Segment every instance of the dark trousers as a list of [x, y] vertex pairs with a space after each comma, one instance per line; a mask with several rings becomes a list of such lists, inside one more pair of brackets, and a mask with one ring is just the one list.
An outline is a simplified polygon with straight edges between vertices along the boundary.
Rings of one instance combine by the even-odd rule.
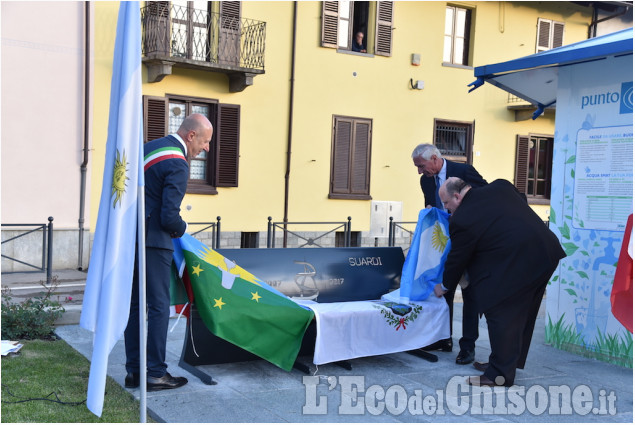
[[502, 376], [504, 380], [504, 385], [509, 386], [513, 385], [517, 368], [524, 369], [537, 317], [546, 287], [555, 268], [523, 290], [484, 312], [486, 318], [490, 340], [491, 352], [489, 359], [489, 366], [484, 375], [495, 383], [497, 377]]
[[[170, 310], [170, 276], [173, 251], [164, 249], [152, 248], [146, 248], [146, 294], [148, 327], [147, 338], [147, 370], [148, 376], [161, 377], [166, 373], [167, 366], [165, 362], [166, 354], [166, 344]], [[139, 310], [139, 293], [138, 270], [136, 264], [133, 281], [129, 320], [124, 333], [126, 354], [126, 369], [128, 373], [139, 373], [140, 365]]]
[[[462, 289], [463, 304], [462, 327], [463, 329], [462, 336], [459, 341], [460, 350], [466, 350], [471, 351], [475, 349], [475, 343], [478, 338], [479, 334], [478, 330], [479, 318], [478, 310], [469, 285], [466, 289]], [[453, 329], [453, 306], [456, 289], [447, 292], [444, 296], [449, 307], [450, 329], [450, 334], [452, 337]]]

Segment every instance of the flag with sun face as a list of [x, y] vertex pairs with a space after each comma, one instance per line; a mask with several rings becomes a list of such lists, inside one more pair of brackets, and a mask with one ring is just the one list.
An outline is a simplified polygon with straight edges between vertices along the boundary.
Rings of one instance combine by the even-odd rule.
[[123, 335], [128, 319], [135, 258], [138, 215], [138, 198], [144, 184], [143, 163], [143, 118], [141, 47], [141, 19], [139, 2], [120, 2], [119, 7], [113, 62], [107, 137], [105, 149], [102, 189], [93, 244], [81, 311], [80, 326], [94, 333], [90, 372], [88, 383], [86, 405], [96, 416], [102, 416], [109, 354], [117, 342]]
[[436, 208], [428, 208], [420, 211], [418, 220], [409, 251], [403, 265], [400, 287], [400, 296], [415, 301], [423, 301], [431, 294], [435, 285], [442, 282], [445, 262], [450, 249], [448, 213]]
[[305, 331], [314, 316], [312, 311], [301, 306], [250, 273], [186, 233], [179, 241], [194, 296], [194, 302], [205, 325], [214, 334], [288, 371], [292, 368], [298, 354]]

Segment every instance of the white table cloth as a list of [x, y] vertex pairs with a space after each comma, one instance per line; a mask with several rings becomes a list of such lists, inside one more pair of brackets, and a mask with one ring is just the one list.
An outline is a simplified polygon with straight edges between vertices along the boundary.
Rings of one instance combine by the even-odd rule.
[[407, 302], [412, 311], [402, 315], [390, 308], [391, 303], [400, 304], [393, 292], [380, 300], [331, 303], [298, 302], [312, 309], [315, 313], [317, 333], [313, 363], [317, 365], [343, 360], [406, 351], [423, 347], [439, 340], [450, 337], [449, 310], [444, 298], [438, 298], [432, 295], [422, 302]]

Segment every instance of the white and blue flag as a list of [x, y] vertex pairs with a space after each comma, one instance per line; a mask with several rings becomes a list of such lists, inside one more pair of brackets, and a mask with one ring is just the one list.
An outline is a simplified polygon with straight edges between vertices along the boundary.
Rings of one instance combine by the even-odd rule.
[[83, 302], [80, 326], [94, 332], [93, 348], [87, 395], [87, 407], [96, 415], [101, 417], [103, 406], [109, 353], [123, 334], [128, 321], [135, 256], [138, 206], [137, 199], [139, 190], [144, 184], [143, 176], [141, 62], [141, 22], [139, 1], [120, 2], [113, 63], [108, 132], [106, 146], [103, 183], [95, 235]]
[[400, 298], [414, 301], [423, 301], [432, 293], [435, 285], [442, 282], [445, 262], [450, 249], [448, 213], [434, 207], [421, 210], [419, 215], [412, 242], [402, 269], [400, 288]]

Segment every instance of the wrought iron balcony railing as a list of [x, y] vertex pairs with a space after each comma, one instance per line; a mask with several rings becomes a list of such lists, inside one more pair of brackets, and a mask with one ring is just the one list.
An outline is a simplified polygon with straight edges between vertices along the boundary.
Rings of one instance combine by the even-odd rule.
[[151, 82], [158, 82], [166, 75], [170, 75], [172, 66], [207, 70], [228, 74], [230, 81], [230, 91], [240, 91], [253, 83], [253, 76], [264, 73], [266, 22], [229, 15], [224, 15], [196, 9], [189, 6], [180, 6], [165, 2], [150, 2], [141, 10], [143, 62], [148, 66], [148, 75]]

